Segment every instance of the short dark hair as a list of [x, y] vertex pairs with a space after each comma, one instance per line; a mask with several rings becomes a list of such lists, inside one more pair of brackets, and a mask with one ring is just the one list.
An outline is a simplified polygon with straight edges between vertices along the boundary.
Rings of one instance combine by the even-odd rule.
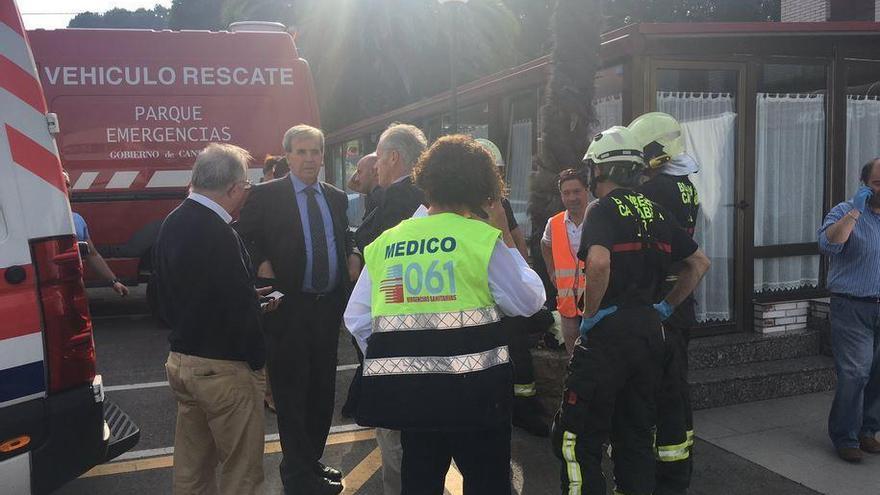
[[424, 191], [428, 204], [448, 207], [456, 207], [465, 206], [473, 210], [481, 207], [488, 201], [500, 199], [503, 189], [503, 181], [499, 175], [492, 156], [488, 150], [469, 136], [460, 134], [442, 137], [433, 143], [420, 157], [413, 171], [414, 183]]
[[880, 156], [872, 159], [862, 166], [860, 173], [860, 181], [865, 184], [869, 182], [871, 174], [873, 170], [873, 166], [880, 160]]
[[573, 168], [568, 169], [564, 170], [558, 174], [557, 186], [560, 191], [561, 187], [564, 182], [572, 180], [576, 180], [580, 182], [582, 186], [586, 189], [588, 189], [587, 179], [585, 176], [584, 172]]

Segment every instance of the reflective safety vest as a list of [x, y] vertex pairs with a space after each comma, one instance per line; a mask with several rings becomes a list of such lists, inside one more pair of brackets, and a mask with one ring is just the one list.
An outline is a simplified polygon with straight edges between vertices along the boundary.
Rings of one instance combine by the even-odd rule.
[[552, 252], [557, 290], [557, 309], [563, 317], [573, 318], [582, 314], [577, 303], [584, 292], [585, 285], [584, 262], [576, 258], [576, 253], [572, 252], [567, 229], [565, 223], [566, 212], [562, 211], [550, 219]]
[[505, 335], [500, 323], [501, 314], [496, 306], [488, 285], [488, 264], [501, 232], [487, 224], [449, 212], [426, 217], [409, 219], [386, 231], [365, 249], [365, 262], [372, 281], [371, 304], [372, 328], [363, 365], [362, 388], [357, 414], [357, 424], [397, 429], [440, 430], [465, 430], [501, 426], [508, 423], [512, 398], [512, 375]]

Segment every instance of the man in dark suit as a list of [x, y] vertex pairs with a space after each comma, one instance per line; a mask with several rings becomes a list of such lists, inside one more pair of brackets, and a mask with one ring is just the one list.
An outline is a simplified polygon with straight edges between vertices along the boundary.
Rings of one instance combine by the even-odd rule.
[[[217, 493], [217, 479], [222, 494], [261, 494], [263, 479], [264, 416], [263, 411], [265, 346], [261, 329], [260, 306], [250, 259], [243, 243], [229, 223], [246, 196], [249, 154], [243, 149], [228, 144], [210, 144], [198, 155], [193, 169], [191, 195], [163, 221], [153, 252], [154, 273], [148, 290], [153, 311], [172, 329], [169, 336], [171, 350], [166, 365], [167, 376], [178, 403], [174, 458], [173, 484], [175, 493]], [[219, 478], [214, 471], [220, 465]]]
[[286, 132], [283, 143], [291, 173], [287, 176], [255, 186], [244, 206], [236, 228], [246, 242], [255, 262], [268, 264], [275, 288], [285, 294], [277, 311], [266, 316], [267, 362], [276, 409], [283, 455], [280, 470], [286, 494], [338, 494], [342, 489], [340, 471], [320, 463], [333, 415], [338, 339], [342, 315], [351, 285], [352, 273], [356, 275], [360, 268], [360, 259], [354, 255], [347, 220], [347, 195], [336, 187], [318, 180], [323, 161], [324, 137], [320, 130], [306, 125], [297, 125]]

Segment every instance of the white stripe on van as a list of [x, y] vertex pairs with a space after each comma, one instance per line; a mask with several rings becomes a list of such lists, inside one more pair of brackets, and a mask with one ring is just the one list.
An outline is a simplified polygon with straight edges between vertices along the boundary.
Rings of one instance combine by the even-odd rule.
[[2, 55], [11, 61], [21, 69], [32, 76], [36, 79], [34, 72], [34, 63], [30, 56], [27, 46], [21, 36], [4, 23], [0, 22], [0, 55]]
[[14, 495], [27, 495], [31, 494], [31, 490], [30, 481], [31, 477], [30, 468], [30, 453], [28, 452], [0, 461], [0, 480], [3, 480], [3, 492]]
[[129, 188], [140, 173], [136, 171], [121, 171], [119, 172], [115, 172], [106, 187], [108, 189], [125, 189]]
[[44, 360], [43, 353], [43, 334], [39, 330], [34, 333], [8, 339], [0, 340], [0, 369], [6, 369]]
[[[0, 402], [0, 408], [5, 408], [5, 407], [17, 404], [22, 403], [35, 399], [46, 397], [45, 391], [29, 395], [20, 397], [4, 402]], [[0, 480], [3, 480], [2, 476], [0, 476]]]
[[78, 190], [87, 189], [91, 188], [93, 184], [99, 173], [97, 172], [83, 172], [78, 178], [71, 188], [74, 190]]
[[0, 116], [0, 122], [5, 122], [41, 146], [48, 152], [57, 156], [57, 148], [54, 140], [48, 131], [46, 116], [35, 109], [4, 88], [0, 86], [0, 108], [2, 112]]
[[192, 170], [161, 170], [153, 173], [153, 174], [146, 186], [147, 188], [166, 187], [184, 187], [188, 186], [191, 180]]

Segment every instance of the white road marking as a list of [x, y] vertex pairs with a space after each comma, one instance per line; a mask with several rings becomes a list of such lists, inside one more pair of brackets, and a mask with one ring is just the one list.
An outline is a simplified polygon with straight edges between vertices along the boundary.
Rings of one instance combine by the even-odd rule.
[[[157, 381], [155, 382], [148, 382], [131, 384], [107, 386], [104, 387], [105, 392], [135, 390], [164, 387], [169, 385], [167, 381]], [[359, 366], [356, 364], [349, 364], [345, 365], [341, 365], [337, 366], [337, 372], [347, 371], [356, 369]]]
[[[161, 448], [148, 449], [126, 452], [115, 458], [112, 462], [131, 460], [167, 455], [172, 455], [174, 451], [174, 446]], [[371, 429], [355, 424], [347, 424], [330, 427], [329, 434], [336, 434]], [[265, 435], [265, 442], [279, 441], [279, 435], [277, 434], [269, 434]]]

